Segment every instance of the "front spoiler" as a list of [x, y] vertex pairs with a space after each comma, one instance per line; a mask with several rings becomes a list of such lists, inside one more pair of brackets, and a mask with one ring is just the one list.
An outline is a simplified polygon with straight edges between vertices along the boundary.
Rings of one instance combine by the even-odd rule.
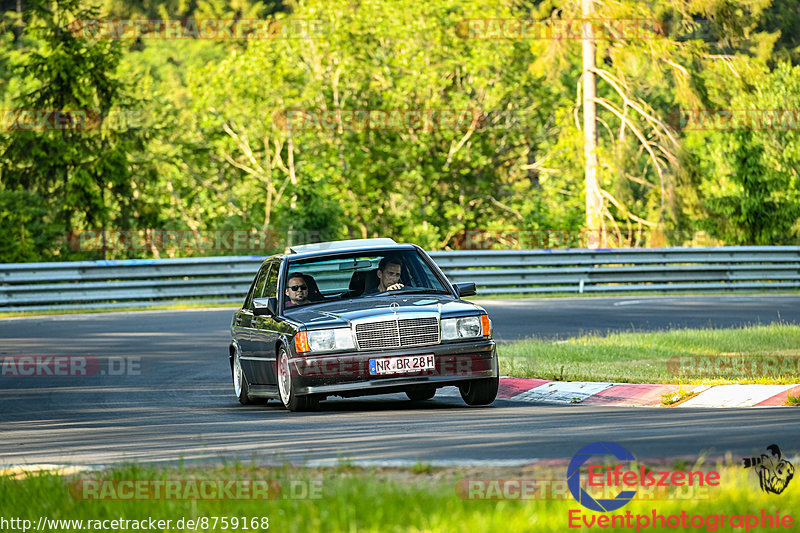
[[[289, 365], [296, 395], [312, 394], [353, 396], [357, 395], [380, 394], [401, 390], [405, 387], [428, 386], [440, 387], [460, 384], [470, 380], [497, 377], [499, 373], [495, 342], [489, 338], [479, 340], [391, 350], [334, 354], [314, 356], [297, 356], [290, 358]], [[435, 355], [435, 369], [406, 374], [395, 374], [379, 376], [369, 374], [369, 360], [385, 357], [430, 355]]]

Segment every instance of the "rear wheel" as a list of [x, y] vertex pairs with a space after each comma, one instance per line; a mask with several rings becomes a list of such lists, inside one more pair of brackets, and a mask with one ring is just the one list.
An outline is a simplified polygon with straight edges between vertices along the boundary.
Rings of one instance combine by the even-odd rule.
[[426, 387], [422, 388], [410, 389], [405, 392], [409, 399], [413, 401], [422, 401], [430, 399], [434, 397], [436, 393], [436, 387]]
[[308, 395], [304, 396], [298, 396], [295, 394], [294, 385], [288, 361], [288, 354], [285, 348], [280, 347], [277, 360], [277, 371], [278, 385], [281, 401], [286, 409], [290, 411], [308, 411], [316, 409], [319, 400], [317, 397]]
[[483, 379], [471, 380], [459, 386], [461, 395], [466, 404], [471, 406], [491, 404], [495, 399], [497, 395], [499, 384], [499, 377], [493, 377]]
[[232, 372], [234, 391], [240, 403], [244, 405], [253, 403], [248, 394], [249, 392], [249, 387], [242, 369], [240, 358], [240, 353], [238, 347], [235, 347], [232, 365]]

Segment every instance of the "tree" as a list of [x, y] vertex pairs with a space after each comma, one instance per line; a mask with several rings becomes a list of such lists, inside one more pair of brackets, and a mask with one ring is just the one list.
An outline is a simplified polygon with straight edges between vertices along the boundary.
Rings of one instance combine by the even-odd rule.
[[686, 148], [703, 166], [694, 183], [704, 210], [698, 226], [709, 231], [727, 243], [738, 245], [796, 244], [800, 235], [800, 168], [797, 163], [800, 159], [800, 114], [800, 68], [783, 61], [771, 72], [764, 67], [749, 71], [728, 103], [715, 114], [709, 114], [702, 128], [687, 133]]
[[[216, 174], [227, 176], [221, 190], [235, 192], [237, 212], [247, 207], [248, 216], [285, 229], [298, 220], [316, 220], [303, 215], [299, 191], [313, 189], [329, 211], [340, 211], [347, 226], [337, 228], [339, 237], [391, 236], [438, 248], [462, 241], [465, 230], [493, 226], [518, 228], [543, 222], [547, 215], [531, 207], [530, 198], [541, 197], [539, 146], [553, 126], [548, 110], [557, 98], [540, 77], [529, 74], [526, 64], [529, 59], [522, 43], [472, 41], [458, 32], [462, 22], [494, 10], [510, 17], [510, 9], [483, 1], [467, 2], [439, 1], [422, 5], [409, 2], [353, 4], [343, 1], [334, 4], [310, 1], [299, 6], [290, 18], [279, 18], [287, 29], [297, 28], [297, 21], [315, 21], [326, 33], [308, 38], [292, 37], [249, 43], [247, 50], [192, 76], [200, 82], [193, 90], [198, 113], [212, 113], [215, 118], [203, 130], [208, 145], [214, 146]], [[348, 113], [369, 111], [391, 113], [392, 125], [347, 125]], [[311, 110], [310, 116], [322, 116], [324, 124], [286, 127], [284, 110]], [[415, 126], [406, 119], [417, 112], [427, 123]], [[244, 193], [255, 188], [260, 194]]]
[[[15, 68], [24, 88], [14, 100], [18, 118], [6, 136], [0, 157], [0, 173], [7, 198], [32, 198], [40, 210], [45, 206], [49, 216], [62, 230], [60, 253], [69, 253], [65, 246], [72, 229], [107, 227], [110, 223], [130, 228], [134, 214], [135, 194], [133, 189], [129, 155], [141, 148], [141, 140], [135, 131], [113, 131], [104, 126], [103, 120], [111, 111], [129, 103], [123, 82], [115, 76], [121, 53], [119, 43], [101, 40], [85, 40], [74, 29], [75, 20], [98, 18], [97, 8], [87, 8], [78, 0], [64, 0], [57, 2], [35, 2], [30, 5], [30, 21], [25, 31], [32, 44], [20, 53]], [[30, 116], [38, 117], [38, 122], [30, 122]], [[19, 205], [20, 212], [27, 207]]]

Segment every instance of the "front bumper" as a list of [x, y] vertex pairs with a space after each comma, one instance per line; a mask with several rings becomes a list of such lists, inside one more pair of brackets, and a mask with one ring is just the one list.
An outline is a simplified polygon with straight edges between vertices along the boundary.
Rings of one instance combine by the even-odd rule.
[[[374, 351], [302, 356], [294, 356], [288, 361], [296, 394], [346, 395], [379, 394], [408, 387], [424, 385], [439, 387], [459, 384], [469, 380], [499, 376], [496, 343], [490, 339], [480, 339], [472, 341], [466, 341], [408, 348]], [[369, 360], [386, 357], [434, 355], [435, 365], [433, 370], [372, 376], [369, 371]]]

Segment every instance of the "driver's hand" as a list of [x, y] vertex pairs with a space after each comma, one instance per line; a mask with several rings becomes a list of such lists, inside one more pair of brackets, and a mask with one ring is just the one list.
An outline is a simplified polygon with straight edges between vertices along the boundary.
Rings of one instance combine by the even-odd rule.
[[401, 289], [405, 286], [401, 283], [397, 283], [387, 287], [387, 290], [396, 290]]

